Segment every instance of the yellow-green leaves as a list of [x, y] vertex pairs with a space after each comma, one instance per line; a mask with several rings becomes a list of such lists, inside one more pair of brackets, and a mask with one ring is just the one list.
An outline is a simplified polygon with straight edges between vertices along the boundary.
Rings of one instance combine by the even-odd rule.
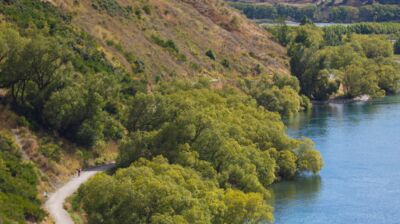
[[156, 157], [151, 161], [142, 159], [132, 164], [129, 168], [121, 169], [112, 177], [102, 174], [92, 179], [80, 189], [78, 196], [89, 216], [89, 223], [113, 223], [117, 224], [134, 223], [194, 223], [203, 224], [248, 223], [257, 223], [263, 220], [272, 220], [272, 208], [266, 204], [262, 195], [257, 193], [246, 193], [236, 190], [225, 190], [218, 188], [218, 184], [210, 180], [204, 179], [195, 170], [177, 165], [170, 164], [162, 156]]

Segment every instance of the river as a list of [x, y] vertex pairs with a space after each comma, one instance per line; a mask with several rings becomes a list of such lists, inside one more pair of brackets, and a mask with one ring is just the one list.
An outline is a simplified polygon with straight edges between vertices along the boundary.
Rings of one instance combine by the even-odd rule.
[[390, 96], [375, 101], [338, 104], [316, 105], [310, 113], [303, 113], [287, 121], [289, 135], [296, 138], [306, 136], [312, 139], [316, 144], [316, 148], [320, 150], [324, 158], [325, 166], [319, 175], [315, 176], [311, 175], [300, 177], [293, 181], [284, 182], [273, 185], [272, 189], [275, 199], [275, 224], [331, 224], [335, 223], [368, 224], [376, 224], [380, 223], [391, 224], [400, 223], [400, 96]]

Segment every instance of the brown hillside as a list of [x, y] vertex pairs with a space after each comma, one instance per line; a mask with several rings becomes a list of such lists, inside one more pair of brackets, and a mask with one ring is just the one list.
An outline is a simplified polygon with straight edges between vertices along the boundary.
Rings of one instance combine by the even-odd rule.
[[[175, 76], [193, 77], [199, 74], [214, 78], [231, 78], [256, 74], [260, 72], [275, 73], [288, 73], [285, 49], [270, 39], [269, 34], [245, 18], [239, 13], [228, 6], [225, 2], [217, 0], [98, 0], [51, 0], [51, 2], [62, 9], [73, 14], [73, 24], [82, 28], [97, 40], [104, 49], [105, 54], [115, 65], [119, 65], [129, 71], [154, 79], [169, 79]], [[208, 49], [214, 53], [215, 59], [207, 55]], [[101, 7], [106, 4], [111, 4], [113, 7]], [[144, 72], [140, 71], [144, 64]]]

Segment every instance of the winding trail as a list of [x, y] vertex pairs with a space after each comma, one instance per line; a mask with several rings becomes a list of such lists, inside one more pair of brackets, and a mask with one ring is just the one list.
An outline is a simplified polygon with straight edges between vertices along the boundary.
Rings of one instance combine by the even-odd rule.
[[115, 165], [114, 163], [110, 164], [93, 168], [82, 171], [80, 177], [74, 177], [68, 182], [54, 193], [50, 194], [48, 199], [45, 204], [46, 209], [54, 220], [56, 224], [74, 224], [72, 219], [64, 208], [63, 206], [66, 198], [72, 195], [79, 187], [79, 186], [85, 182], [91, 177], [100, 172], [106, 171], [114, 167]]

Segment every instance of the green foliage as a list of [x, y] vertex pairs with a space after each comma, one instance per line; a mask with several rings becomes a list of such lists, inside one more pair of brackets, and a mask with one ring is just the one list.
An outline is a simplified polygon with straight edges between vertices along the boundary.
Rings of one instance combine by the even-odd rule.
[[[154, 87], [154, 94], [143, 94], [138, 91], [147, 92], [145, 80], [137, 80], [107, 63], [103, 53], [98, 51], [95, 42], [82, 32], [69, 24], [70, 18], [47, 3], [17, 0], [9, 4], [2, 3], [0, 9], [5, 20], [14, 27], [0, 26], [0, 86], [8, 89], [12, 105], [30, 120], [38, 122], [50, 131], [54, 131], [90, 149], [108, 140], [124, 140], [118, 162], [120, 166], [130, 168], [122, 170], [113, 177], [100, 176], [82, 190], [81, 196], [91, 222], [126, 223], [146, 222], [163, 223], [253, 223], [272, 219], [271, 208], [263, 201], [269, 196], [267, 188], [273, 182], [303, 172], [317, 172], [320, 168], [315, 163], [322, 164], [319, 153], [307, 148], [311, 153], [300, 160], [299, 148], [302, 143], [287, 136], [279, 115], [258, 106], [255, 100], [233, 89], [211, 90], [207, 88], [208, 82], [202, 81], [193, 85], [186, 83], [174, 85], [163, 83]], [[306, 105], [306, 100], [298, 96], [299, 84], [295, 78], [273, 76], [270, 84], [275, 86], [270, 97], [278, 103], [271, 109], [286, 114], [293, 113]], [[114, 16], [125, 16], [134, 12], [130, 8], [121, 8], [115, 0], [92, 0], [93, 6]], [[29, 195], [27, 204], [30, 210], [17, 218], [34, 218], [40, 221], [41, 213], [37, 208], [36, 189], [23, 186], [27, 192], [18, 192], [19, 197]], [[151, 36], [152, 40], [182, 61], [186, 58], [173, 41]], [[17, 202], [15, 212], [23, 211], [18, 206], [26, 206], [24, 201], [13, 199], [0, 204], [1, 217], [8, 217], [13, 206]], [[58, 146], [50, 142], [44, 142], [39, 149], [41, 153], [54, 160], [60, 159]], [[132, 64], [135, 73], [145, 73], [144, 63], [125, 52], [121, 51]], [[172, 165], [159, 157], [152, 162], [140, 158], [151, 159], [160, 155], [168, 159]], [[119, 50], [124, 50], [118, 44], [108, 41], [109, 45]], [[207, 56], [216, 61], [215, 53], [209, 50]], [[94, 152], [89, 151], [79, 152], [84, 158]], [[6, 160], [0, 160], [0, 169], [8, 165]], [[271, 155], [273, 148], [280, 154], [276, 157]], [[103, 197], [93, 205], [93, 198], [99, 199], [98, 194]], [[221, 61], [225, 67], [229, 67], [229, 61]], [[269, 91], [265, 87], [260, 87], [260, 92]], [[382, 85], [387, 85], [388, 80], [382, 80]], [[297, 162], [294, 171], [292, 159]], [[23, 174], [30, 180], [34, 180], [31, 176]], [[287, 155], [282, 151], [288, 151], [293, 154]], [[261, 65], [256, 68], [261, 73]], [[4, 200], [0, 193], [0, 200]]]
[[154, 42], [155, 43], [160, 46], [166, 49], [170, 52], [177, 57], [178, 60], [182, 61], [186, 61], [186, 57], [184, 54], [180, 53], [179, 49], [173, 40], [167, 39], [169, 40], [164, 40], [159, 37], [155, 35], [152, 35], [151, 37]]
[[[113, 77], [97, 74], [99, 75], [91, 75], [84, 77], [73, 77], [77, 80], [81, 79], [81, 82], [76, 82], [67, 87], [53, 93], [45, 104], [43, 114], [43, 118], [50, 126], [80, 143], [85, 146], [92, 147], [98, 143], [106, 139], [112, 139], [116, 140], [121, 138], [124, 133], [124, 129], [120, 123], [109, 113], [105, 111], [105, 108], [109, 108], [110, 102], [118, 102], [118, 95], [121, 90], [120, 85], [117, 80]], [[115, 108], [111, 113], [119, 115]]]
[[46, 143], [41, 144], [39, 150], [41, 154], [48, 158], [52, 160], [59, 161], [61, 158], [61, 148], [56, 144], [50, 142], [46, 142]]
[[107, 12], [110, 16], [124, 16], [126, 17], [130, 15], [131, 11], [127, 6], [126, 8], [122, 6], [115, 0], [92, 0], [92, 7], [98, 10]]
[[[0, 88], [7, 88], [13, 104], [29, 119], [33, 119], [90, 148], [103, 140], [115, 139], [121, 139], [125, 132], [119, 120], [120, 115], [113, 110], [110, 115], [105, 109], [109, 102], [119, 102], [122, 98], [129, 97], [134, 94], [137, 83], [125, 74], [112, 69], [104, 63], [105, 59], [96, 50], [94, 45], [85, 37], [80, 36], [70, 29], [67, 23], [62, 22], [54, 29], [52, 33], [32, 27], [32, 31], [24, 36], [17, 29], [7, 25], [0, 26]], [[26, 1], [18, 1], [3, 8], [6, 18], [11, 18], [17, 21], [23, 18], [13, 7], [18, 7]], [[48, 4], [42, 3], [33, 5], [28, 4], [23, 7], [31, 6], [36, 14], [36, 7]], [[40, 21], [54, 18], [42, 16], [33, 18]], [[47, 9], [53, 13], [55, 9]], [[93, 75], [101, 70], [101, 74]], [[43, 6], [42, 11], [47, 8]]]
[[212, 60], [216, 60], [216, 56], [214, 52], [215, 51], [213, 51], [210, 49], [206, 51], [206, 56], [210, 58]]
[[152, 14], [151, 13], [151, 6], [147, 4], [145, 5], [144, 5], [142, 9], [143, 9], [144, 12], [148, 15]]
[[155, 35], [153, 35], [152, 38], [153, 41], [158, 45], [164, 48], [170, 49], [171, 50], [177, 53], [179, 52], [179, 50], [176, 45], [172, 40], [164, 40], [159, 37]]
[[368, 58], [389, 57], [393, 55], [393, 45], [388, 41], [384, 38], [377, 36], [352, 35], [350, 41], [355, 43], [361, 45], [364, 55]]
[[296, 91], [289, 87], [285, 87], [281, 89], [274, 86], [270, 89], [265, 90], [256, 97], [258, 103], [262, 106], [271, 111], [276, 111], [284, 115], [292, 115], [300, 111], [300, 100], [298, 95]]
[[313, 142], [309, 139], [303, 139], [303, 140], [298, 149], [298, 155], [297, 166], [300, 171], [305, 171], [309, 172], [316, 173], [320, 170], [323, 165], [323, 161], [320, 154], [316, 151], [315, 150], [311, 150], [314, 146], [314, 142]]
[[281, 45], [286, 46], [289, 44], [290, 40], [290, 36], [289, 28], [286, 24], [284, 20], [280, 20], [278, 24], [278, 25], [270, 27], [269, 30], [273, 35], [277, 42], [279, 42]]
[[322, 28], [325, 33], [333, 33], [339, 36], [346, 34], [356, 33], [357, 34], [400, 34], [400, 24], [392, 22], [394, 23], [387, 22], [383, 23], [369, 22], [365, 22], [363, 23], [355, 23], [343, 25], [338, 25], [326, 26]]
[[295, 21], [300, 22], [305, 18], [312, 20], [314, 22], [338, 22], [347, 23], [365, 21], [375, 22], [394, 21], [398, 21], [400, 18], [400, 5], [389, 5], [377, 4], [365, 5], [357, 7], [347, 6], [327, 6], [323, 4], [316, 6], [315, 5], [301, 6], [282, 4], [276, 4], [272, 5], [266, 4], [258, 4], [248, 3], [232, 2], [231, 5], [240, 10], [249, 18], [254, 19], [269, 19], [273, 20], [283, 18]]
[[296, 163], [297, 158], [295, 154], [293, 152], [286, 150], [282, 150], [284, 151], [280, 151], [277, 160], [277, 164], [279, 168], [278, 172], [279, 176], [281, 176], [285, 178], [293, 178], [296, 173], [297, 166]]
[[66, 64], [68, 53], [53, 40], [45, 38], [42, 36], [37, 36], [37, 37], [24, 43], [22, 38], [15, 38], [20, 42], [19, 46], [20, 50], [16, 49], [12, 52], [4, 52], [5, 57], [1, 67], [0, 86], [10, 88], [11, 90], [11, 94], [15, 102], [22, 104], [29, 107], [40, 109], [43, 105], [47, 93], [57, 88], [61, 85], [61, 79], [68, 67]]
[[180, 90], [162, 95], [139, 95], [132, 101], [127, 123], [128, 130], [132, 133], [129, 141], [122, 145], [118, 161], [119, 165], [125, 167], [141, 157], [150, 158], [158, 155], [162, 155], [172, 162], [191, 167], [209, 178], [217, 174], [221, 186], [238, 188], [247, 192], [259, 192], [266, 194], [265, 188], [278, 178], [275, 174], [275, 160], [268, 154], [268, 149], [273, 148], [279, 150], [295, 150], [299, 142], [286, 136], [282, 122], [277, 114], [268, 112], [258, 107], [251, 99], [232, 90], [227, 90], [219, 92], [201, 88], [189, 90]]
[[359, 62], [355, 62], [345, 67], [344, 74], [343, 82], [346, 88], [346, 92], [350, 97], [354, 97], [366, 94], [373, 96], [380, 96], [384, 95], [384, 91], [379, 88], [378, 82], [378, 78], [374, 72], [375, 68], [374, 64], [372, 64], [368, 61], [363, 61]]
[[396, 54], [400, 54], [400, 38], [395, 42], [394, 47], [394, 53]]
[[18, 126], [29, 127], [31, 126], [30, 122], [25, 118], [27, 117], [21, 116], [19, 118], [18, 116], [17, 123]]
[[225, 190], [219, 188], [215, 180], [202, 178], [195, 170], [177, 165], [171, 165], [162, 157], [157, 157], [150, 161], [141, 159], [125, 169], [121, 169], [112, 177], [103, 174], [99, 175], [88, 181], [79, 191], [78, 199], [82, 202], [85, 210], [88, 214], [89, 223], [202, 223], [216, 224], [221, 223], [255, 223], [272, 220], [272, 209], [266, 203], [262, 195], [255, 193], [244, 193], [240, 191], [231, 189]]
[[95, 42], [85, 33], [72, 27], [70, 24], [71, 16], [53, 6], [52, 4], [41, 1], [21, 0], [16, 0], [9, 4], [2, 2], [1, 5], [0, 10], [5, 20], [15, 25], [17, 30], [22, 35], [34, 39], [35, 35], [40, 34], [47, 37], [49, 36], [53, 37], [58, 41], [60, 45], [68, 45], [73, 52], [72, 58], [70, 59], [74, 67], [81, 72], [110, 72], [114, 71], [110, 64], [106, 61], [101, 52], [97, 51]]
[[227, 59], [223, 59], [221, 62], [221, 66], [222, 64], [225, 68], [229, 69], [231, 67], [230, 63]]
[[396, 93], [399, 89], [399, 83], [400, 73], [396, 71], [399, 65], [390, 59], [393, 54], [393, 45], [386, 39], [376, 35], [365, 35], [347, 34], [343, 36], [341, 31], [337, 31], [337, 29], [321, 29], [314, 26], [304, 26], [293, 29], [291, 32], [292, 37], [288, 52], [291, 59], [291, 65], [292, 73], [299, 79], [301, 87], [301, 92], [312, 99], [319, 100], [326, 100], [332, 97], [340, 95], [350, 97], [355, 97], [366, 94], [374, 97], [378, 97], [388, 93]]
[[134, 66], [135, 65], [133, 70], [135, 74], [136, 73], [141, 73], [145, 71], [145, 66], [144, 62], [140, 61], [141, 60], [137, 60], [134, 62]]
[[11, 134], [4, 132], [0, 132], [0, 222], [5, 223], [25, 223], [26, 220], [37, 221], [41, 221], [44, 216], [44, 212], [41, 210], [40, 203], [37, 197], [38, 192], [36, 186], [38, 183], [38, 175], [33, 165], [23, 161], [13, 140]]
[[277, 112], [284, 116], [290, 116], [296, 114], [297, 112], [311, 108], [311, 103], [307, 97], [299, 95], [300, 88], [299, 83], [296, 77], [288, 75], [274, 75], [270, 76], [263, 76], [259, 79], [255, 80], [247, 79], [243, 80], [241, 88], [248, 94], [255, 98], [258, 104], [262, 106], [266, 109], [270, 111]]
[[296, 21], [299, 21], [305, 17], [312, 19], [316, 16], [317, 10], [317, 6], [296, 7], [288, 5], [280, 4], [273, 5], [261, 4], [257, 5], [257, 4], [246, 3], [232, 2], [231, 5], [236, 8], [242, 11], [248, 18], [255, 19], [276, 19], [283, 18], [292, 19]]

